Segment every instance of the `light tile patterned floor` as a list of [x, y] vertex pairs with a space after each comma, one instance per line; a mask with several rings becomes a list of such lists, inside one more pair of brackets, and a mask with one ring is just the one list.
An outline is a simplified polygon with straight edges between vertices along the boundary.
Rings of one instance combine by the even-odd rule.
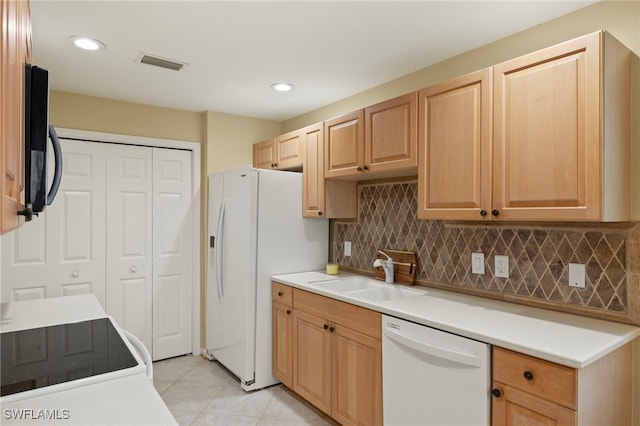
[[160, 361], [154, 363], [154, 385], [175, 418], [179, 425], [336, 425], [333, 421], [285, 388], [281, 385], [273, 386], [266, 389], [246, 393], [241, 389], [237, 379], [217, 363], [198, 357], [188, 355]]

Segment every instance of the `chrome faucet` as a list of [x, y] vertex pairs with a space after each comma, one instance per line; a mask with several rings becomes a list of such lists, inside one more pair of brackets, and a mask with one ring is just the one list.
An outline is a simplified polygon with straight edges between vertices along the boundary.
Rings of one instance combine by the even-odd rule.
[[376, 259], [373, 264], [373, 267], [382, 267], [385, 272], [385, 283], [392, 284], [394, 283], [394, 270], [393, 259], [382, 251], [378, 252], [383, 255], [388, 259], [385, 261], [382, 259]]

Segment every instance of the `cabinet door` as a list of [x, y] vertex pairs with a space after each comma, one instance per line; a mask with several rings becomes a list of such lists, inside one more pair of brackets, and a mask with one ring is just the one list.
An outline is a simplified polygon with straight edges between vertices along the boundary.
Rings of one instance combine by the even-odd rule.
[[313, 218], [326, 218], [325, 204], [324, 154], [323, 135], [323, 125], [320, 123], [303, 129], [304, 158], [303, 173], [303, 216]]
[[493, 397], [492, 410], [492, 426], [506, 426], [511, 425], [534, 426], [572, 426], [577, 424], [576, 412], [553, 402], [545, 400], [502, 384], [498, 382], [494, 382], [493, 389], [501, 392], [499, 397]]
[[192, 267], [192, 232], [191, 151], [153, 148], [153, 314], [153, 360], [162, 359], [191, 352], [191, 337], [192, 323], [191, 319]]
[[425, 219], [476, 220], [492, 217], [486, 213], [491, 211], [491, 69], [485, 69], [423, 89], [419, 93], [419, 130], [420, 152], [418, 187], [418, 218]]
[[[63, 158], [63, 173], [58, 194], [51, 208], [54, 218], [53, 222], [54, 230], [53, 241], [54, 277], [55, 289], [46, 297], [51, 297], [90, 293], [94, 294], [103, 307], [106, 307], [105, 294], [105, 265], [106, 199], [105, 195], [106, 169], [106, 144], [77, 140], [61, 139]], [[44, 212], [49, 214], [48, 209]]]
[[294, 330], [293, 379], [293, 390], [324, 412], [331, 415], [331, 382], [332, 378], [331, 371], [331, 346], [332, 336], [328, 329], [329, 325], [325, 320], [298, 310], [294, 310]]
[[271, 139], [260, 142], [253, 145], [253, 167], [258, 168], [271, 169], [275, 168], [276, 160], [276, 148], [274, 139]]
[[377, 172], [416, 168], [418, 164], [417, 143], [418, 124], [417, 119], [417, 95], [415, 92], [365, 108], [365, 158], [364, 163], [370, 172]]
[[2, 189], [0, 195], [0, 211], [1, 215], [0, 234], [6, 233], [19, 225], [18, 211], [24, 209], [24, 145], [24, 65], [31, 62], [31, 25], [28, 1], [2, 1], [0, 8], [1, 34], [0, 49], [1, 60], [0, 81], [0, 94], [1, 98], [0, 119], [0, 185]]
[[363, 172], [364, 160], [364, 130], [363, 126], [364, 118], [364, 110], [360, 110], [332, 119], [325, 121], [324, 128], [324, 147], [325, 177], [328, 178], [346, 176], [357, 175]]
[[375, 339], [341, 326], [337, 325], [334, 332], [333, 351], [333, 404], [332, 416], [340, 423], [346, 425], [382, 425], [382, 353], [380, 340]]
[[106, 190], [109, 231], [107, 235], [106, 312], [113, 316], [119, 325], [140, 339], [152, 353], [152, 206], [152, 149], [145, 147], [107, 144], [107, 186]]
[[274, 301], [273, 304], [273, 313], [272, 322], [273, 326], [272, 357], [272, 372], [274, 377], [279, 380], [286, 386], [290, 388], [293, 386], [293, 316], [291, 307]]
[[275, 147], [276, 155], [275, 168], [283, 170], [300, 169], [303, 164], [303, 146], [304, 136], [303, 132], [297, 130], [277, 137], [275, 140]]
[[494, 116], [494, 158], [493, 205], [503, 219], [524, 220], [595, 220], [600, 219], [602, 171], [600, 136], [600, 66], [599, 33], [595, 33], [494, 66], [495, 111]]

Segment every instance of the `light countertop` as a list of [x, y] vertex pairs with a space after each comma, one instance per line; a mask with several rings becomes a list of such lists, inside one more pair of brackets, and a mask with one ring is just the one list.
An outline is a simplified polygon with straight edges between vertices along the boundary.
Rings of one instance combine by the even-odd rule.
[[501, 301], [419, 286], [408, 287], [415, 290], [422, 290], [422, 294], [386, 301], [375, 301], [358, 298], [356, 293], [340, 293], [323, 289], [319, 282], [355, 275], [342, 272], [338, 275], [328, 275], [322, 272], [308, 272], [272, 276], [273, 280], [297, 288], [374, 310], [386, 314], [526, 354], [574, 368], [583, 368], [618, 348], [640, 336], [640, 328], [629, 325], [520, 305]]

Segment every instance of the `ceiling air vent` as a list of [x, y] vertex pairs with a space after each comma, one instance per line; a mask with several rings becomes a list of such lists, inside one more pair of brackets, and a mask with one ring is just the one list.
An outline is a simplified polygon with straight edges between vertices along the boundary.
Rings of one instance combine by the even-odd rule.
[[184, 66], [189, 64], [181, 62], [147, 54], [143, 53], [138, 57], [137, 63], [138, 62], [163, 68], [175, 71], [180, 71]]

